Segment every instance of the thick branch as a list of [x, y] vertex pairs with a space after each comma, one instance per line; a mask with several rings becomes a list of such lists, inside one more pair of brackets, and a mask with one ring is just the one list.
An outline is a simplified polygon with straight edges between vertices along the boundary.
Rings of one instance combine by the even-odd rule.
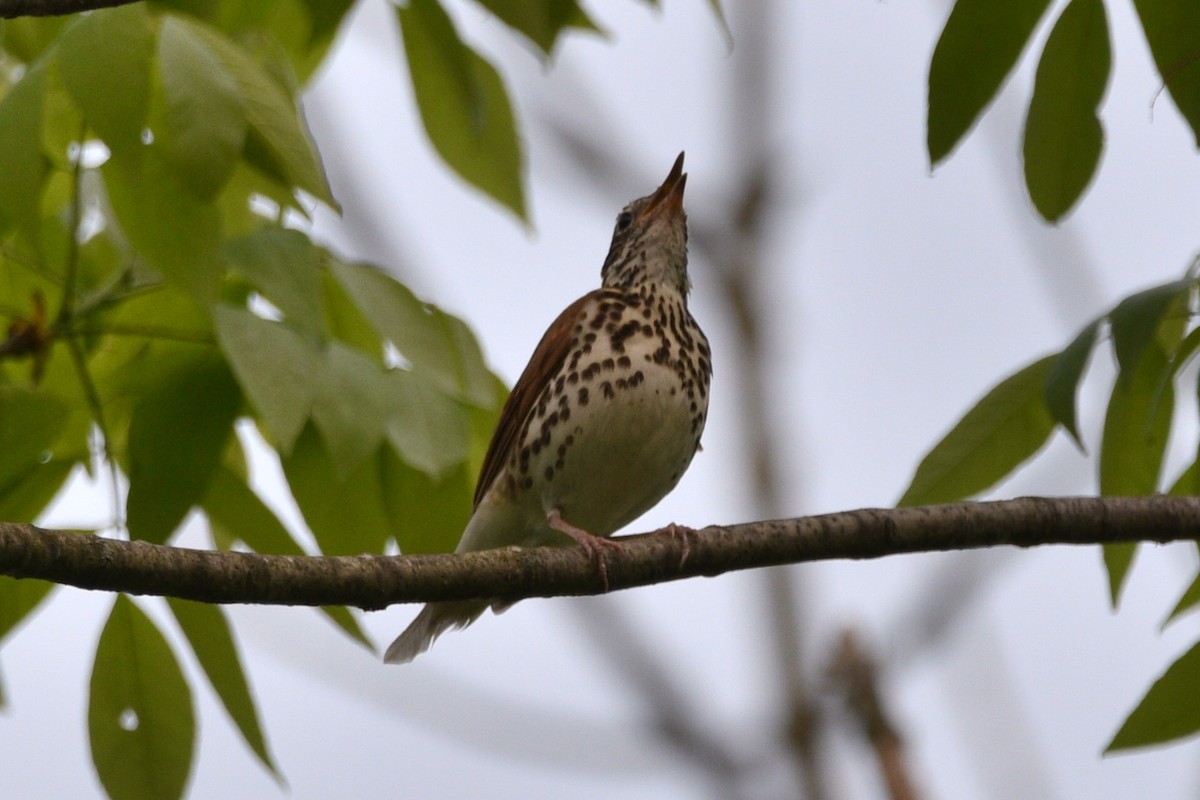
[[61, 16], [85, 11], [130, 4], [139, 0], [0, 0], [0, 18]]
[[[461, 555], [298, 557], [207, 551], [124, 541], [0, 522], [0, 574], [20, 578], [38, 578], [81, 588], [178, 597], [208, 602], [289, 605], [345, 605], [376, 609], [395, 603], [474, 598], [509, 598], [599, 594], [605, 590], [594, 564], [581, 548], [502, 549]], [[742, 569], [818, 560], [875, 558], [894, 554], [1010, 545], [1091, 544], [1145, 540], [1160, 542], [1200, 538], [1200, 497], [1157, 496], [1138, 498], [1033, 498], [900, 509], [868, 509], [793, 519], [707, 527], [688, 540], [662, 532], [625, 537], [623, 550], [609, 552], [608, 587], [614, 590]], [[684, 545], [689, 551], [681, 567]]]

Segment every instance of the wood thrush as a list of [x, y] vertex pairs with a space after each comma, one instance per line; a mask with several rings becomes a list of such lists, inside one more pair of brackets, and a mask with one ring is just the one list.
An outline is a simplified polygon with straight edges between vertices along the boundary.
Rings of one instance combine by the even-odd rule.
[[[711, 359], [708, 341], [688, 310], [687, 227], [682, 203], [686, 180], [681, 153], [663, 184], [652, 194], [629, 203], [618, 215], [610, 249], [602, 270], [602, 287], [571, 303], [547, 329], [506, 403], [487, 452], [474, 495], [474, 511], [455, 552], [514, 546], [564, 545], [573, 540], [593, 554], [606, 577], [604, 549], [619, 546], [606, 538], [651, 508], [675, 486], [697, 451], [707, 412]], [[498, 612], [509, 605], [504, 599], [429, 603], [387, 650], [386, 663], [405, 663], [426, 650], [443, 631], [468, 625], [490, 606]]]

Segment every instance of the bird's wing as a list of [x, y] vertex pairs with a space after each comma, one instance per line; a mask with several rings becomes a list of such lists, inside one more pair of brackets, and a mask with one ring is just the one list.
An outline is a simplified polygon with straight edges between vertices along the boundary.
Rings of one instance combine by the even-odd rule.
[[484, 459], [474, 496], [474, 507], [478, 507], [483, 497], [509, 459], [525, 421], [547, 383], [560, 369], [569, 351], [573, 330], [585, 308], [602, 290], [596, 290], [585, 295], [569, 305], [547, 329], [504, 405], [495, 431]]

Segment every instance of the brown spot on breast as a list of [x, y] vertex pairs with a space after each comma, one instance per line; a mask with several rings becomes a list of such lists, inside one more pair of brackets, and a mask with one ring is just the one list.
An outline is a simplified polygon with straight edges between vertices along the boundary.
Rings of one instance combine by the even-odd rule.
[[609, 381], [605, 381], [601, 384], [601, 388], [606, 399], [612, 399], [615, 395], [615, 393], [612, 385]]
[[578, 392], [578, 401], [580, 406], [586, 406], [588, 402], [589, 396], [589, 391], [587, 387], [581, 387]]

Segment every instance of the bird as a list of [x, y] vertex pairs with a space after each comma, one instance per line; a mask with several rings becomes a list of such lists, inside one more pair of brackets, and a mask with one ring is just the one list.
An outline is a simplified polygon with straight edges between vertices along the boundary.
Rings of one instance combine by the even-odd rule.
[[[620, 546], [608, 537], [656, 505], [678, 482], [698, 451], [707, 416], [712, 366], [709, 342], [688, 309], [687, 221], [683, 201], [687, 176], [683, 171], [684, 153], [680, 153], [665, 181], [653, 193], [630, 202], [618, 214], [609, 250], [601, 271], [601, 286], [568, 305], [545, 332], [503, 407], [476, 484], [473, 511], [455, 552], [462, 553], [501, 547], [569, 546], [573, 540], [594, 558], [607, 587], [606, 551]], [[427, 649], [441, 633], [472, 624], [490, 605], [497, 614], [512, 603], [500, 599], [429, 602], [385, 652], [385, 663], [408, 663]]]

